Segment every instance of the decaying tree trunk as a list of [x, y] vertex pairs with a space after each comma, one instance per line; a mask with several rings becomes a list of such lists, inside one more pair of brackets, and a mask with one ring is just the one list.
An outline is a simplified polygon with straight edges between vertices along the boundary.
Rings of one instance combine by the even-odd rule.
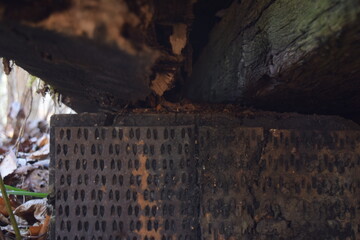
[[[260, 113], [259, 118], [252, 111], [238, 113], [238, 104], [280, 111], [292, 111], [360, 116], [360, 24], [360, 2], [356, 0], [201, 0], [41, 0], [25, 1], [1, 1], [0, 6], [0, 54], [48, 83], [63, 95], [63, 101], [79, 112], [103, 112], [116, 114], [81, 114], [68, 117], [54, 116], [52, 124], [51, 153], [55, 191], [51, 196], [56, 203], [56, 228], [60, 227], [56, 239], [78, 238], [86, 239], [85, 234], [108, 239], [172, 239], [356, 239], [360, 232], [358, 191], [360, 184], [358, 175], [360, 148], [359, 125], [334, 118], [292, 114]], [[181, 103], [182, 97], [209, 105], [186, 110], [166, 101]], [[219, 102], [231, 103], [225, 109], [204, 111]], [[169, 107], [162, 116], [156, 106], [161, 102]], [[83, 184], [79, 198], [74, 184]], [[130, 105], [129, 114], [123, 114], [123, 108]], [[93, 209], [93, 216], [85, 214]], [[170, 110], [182, 113], [169, 114]]]
[[118, 111], [129, 103], [137, 106], [153, 106], [159, 97], [178, 102], [184, 97], [196, 101], [208, 103], [218, 102], [239, 103], [271, 110], [350, 115], [360, 114], [360, 89], [357, 84], [360, 76], [359, 66], [360, 42], [359, 26], [360, 2], [355, 0], [331, 1], [260, 0], [256, 1], [248, 0], [238, 1], [192, 0], [180, 1], [156, 0], [152, 1], [134, 0], [54, 1], [42, 0], [18, 2], [6, 1], [0, 4], [0, 51], [2, 56], [12, 59], [19, 65], [49, 83], [64, 95], [63, 100], [79, 112]]
[[58, 2], [58, 1], [28, 1], [20, 3], [6, 2], [0, 4], [0, 51], [2, 56], [15, 60], [16, 64], [22, 67], [34, 75], [46, 81], [64, 95], [64, 101], [76, 110], [96, 112], [101, 110], [114, 111], [121, 109], [125, 104], [145, 99], [151, 92], [161, 96], [164, 92], [172, 87], [180, 69], [187, 61], [182, 51], [186, 52], [189, 27], [192, 17], [192, 7], [193, 1], [144, 1], [140, 0], [132, 1], [125, 0], [119, 1], [83, 1], [71, 0]]
[[322, 1], [311, 1], [265, 0], [259, 1], [245, 0], [234, 2], [224, 13], [221, 21], [212, 31], [207, 44], [194, 67], [192, 78], [187, 82], [188, 97], [205, 102], [238, 102], [273, 110], [348, 114], [355, 112], [360, 104], [358, 83], [360, 75], [359, 67], [360, 41], [359, 27], [360, 13], [360, 2], [351, 0], [339, 1], [326, 0]]

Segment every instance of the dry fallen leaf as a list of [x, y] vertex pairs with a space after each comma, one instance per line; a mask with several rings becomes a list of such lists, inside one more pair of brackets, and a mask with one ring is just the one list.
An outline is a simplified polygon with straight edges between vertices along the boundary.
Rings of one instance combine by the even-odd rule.
[[22, 175], [25, 176], [29, 174], [31, 172], [39, 167], [40, 166], [29, 165], [31, 164], [23, 166], [22, 166], [16, 169], [14, 173], [18, 175]]
[[0, 212], [0, 222], [4, 224], [8, 224], [6, 225], [10, 224], [10, 223], [9, 219], [2, 214]]
[[47, 144], [40, 149], [39, 150], [32, 153], [31, 154], [29, 158], [32, 159], [44, 160], [44, 159], [48, 158], [49, 154], [49, 150], [50, 150], [49, 144]]
[[27, 228], [29, 225], [29, 223], [24, 219], [20, 217], [15, 215], [16, 216], [14, 216], [17, 223], [20, 229], [21, 228]]
[[14, 214], [24, 219], [31, 225], [38, 221], [40, 222], [44, 221], [46, 217], [47, 201], [46, 199], [34, 199], [26, 202], [22, 204], [14, 210]]
[[24, 182], [23, 187], [24, 188], [34, 192], [40, 192], [44, 193], [48, 192], [49, 171], [45, 169], [35, 169], [28, 175]]
[[0, 153], [1, 155], [6, 153], [8, 150], [8, 148], [4, 146], [0, 146]]
[[[0, 214], [1, 214], [6, 217], [10, 216], [9, 215], [5, 205], [5, 201], [1, 196], [0, 199]], [[16, 205], [15, 202], [14, 202], [10, 200], [10, 203], [13, 210]]]
[[43, 136], [38, 139], [36, 143], [39, 148], [41, 148], [48, 144], [49, 144], [49, 136], [48, 134], [44, 134]]
[[[47, 234], [49, 223], [50, 225], [50, 219], [51, 219], [50, 215], [47, 215], [44, 221], [43, 222], [42, 226], [40, 230], [39, 235], [40, 236], [44, 235], [46, 232]], [[43, 240], [45, 239], [45, 235], [43, 238], [42, 236], [39, 240]]]
[[14, 151], [10, 150], [6, 156], [0, 164], [0, 173], [2, 177], [3, 178], [4, 178], [8, 175], [12, 173], [16, 170], [17, 166], [17, 159], [15, 154]]
[[[28, 236], [28, 227], [26, 226], [20, 226], [18, 222], [20, 233], [21, 236], [25, 238], [22, 239], [27, 239], [26, 236]], [[1, 229], [1, 230], [6, 231], [10, 233], [12, 233], [12, 235], [16, 234], [14, 233], [13, 226], [10, 224], [6, 226], [2, 226]], [[4, 238], [7, 240], [14, 239], [14, 238], [9, 236], [9, 238]]]
[[20, 152], [29, 152], [33, 147], [34, 143], [29, 140], [30, 139], [21, 139], [20, 142], [18, 150]]
[[33, 120], [27, 122], [26, 131], [26, 135], [32, 138], [32, 137], [41, 138], [42, 135], [48, 131], [48, 124], [46, 121], [40, 120]]
[[45, 169], [49, 168], [50, 163], [50, 159], [44, 159], [46, 160], [41, 160], [36, 162], [33, 164], [31, 165], [34, 165], [36, 167], [47, 168]]
[[23, 106], [22, 108], [21, 103], [17, 102], [12, 102], [10, 106], [10, 110], [8, 114], [8, 117], [13, 120], [17, 120], [16, 119], [19, 115], [21, 113]]
[[0, 213], [5, 216], [7, 217], [8, 216], [8, 212], [6, 208], [4, 199], [2, 198], [0, 198]]
[[42, 223], [41, 225], [37, 225], [36, 227], [36, 225], [32, 226], [30, 226], [28, 230], [29, 230], [29, 235], [32, 236], [36, 236], [40, 235], [41, 227], [42, 229]]

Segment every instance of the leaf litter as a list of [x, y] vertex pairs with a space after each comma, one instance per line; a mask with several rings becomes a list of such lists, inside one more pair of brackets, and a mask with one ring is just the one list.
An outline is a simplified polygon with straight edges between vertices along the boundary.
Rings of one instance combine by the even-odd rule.
[[[43, 120], [24, 122], [23, 115], [17, 113], [21, 111], [21, 107], [15, 106], [11, 111], [8, 116], [13, 122], [11, 127], [15, 128], [19, 126], [18, 121], [25, 125], [23, 134], [18, 136], [15, 142], [13, 134], [5, 134], [7, 137], [0, 142], [0, 172], [4, 182], [7, 187], [7, 192], [10, 199], [11, 207], [15, 216], [21, 234], [24, 239], [46, 239], [47, 234], [51, 217], [51, 207], [44, 196], [46, 196], [49, 190], [49, 131], [47, 123]], [[5, 201], [0, 193], [0, 240], [5, 239], [14, 239], [14, 231], [9, 219], [9, 214], [5, 206]], [[16, 134], [19, 130], [14, 128], [11, 132]], [[44, 195], [34, 195], [31, 193], [44, 193]]]

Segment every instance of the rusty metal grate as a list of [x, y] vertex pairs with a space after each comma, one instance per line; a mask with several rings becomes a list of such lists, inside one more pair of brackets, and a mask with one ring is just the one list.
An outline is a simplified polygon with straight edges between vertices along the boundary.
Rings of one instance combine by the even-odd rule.
[[52, 125], [52, 154], [55, 212], [52, 240], [189, 240], [202, 239], [206, 240], [229, 239], [320, 239], [330, 239], [335, 237], [341, 239], [358, 239], [360, 234], [360, 131], [299, 129], [277, 129], [241, 126], [238, 119], [233, 118], [186, 115], [182, 116], [140, 115], [134, 116], [124, 116], [109, 122], [105, 119], [91, 115], [59, 117]]
[[220, 239], [360, 239], [360, 131], [329, 131], [273, 129], [265, 130], [258, 128], [247, 128], [221, 129], [208, 127], [201, 129], [200, 157], [204, 162], [205, 170], [202, 175], [201, 226], [203, 239], [209, 240]]
[[75, 239], [129, 239], [133, 240], [176, 239], [197, 239], [198, 219], [198, 190], [197, 185], [198, 177], [193, 156], [194, 152], [194, 130], [192, 126], [158, 127], [135, 127], [71, 127], [55, 129], [55, 153], [56, 171], [55, 175], [56, 197], [56, 240]]

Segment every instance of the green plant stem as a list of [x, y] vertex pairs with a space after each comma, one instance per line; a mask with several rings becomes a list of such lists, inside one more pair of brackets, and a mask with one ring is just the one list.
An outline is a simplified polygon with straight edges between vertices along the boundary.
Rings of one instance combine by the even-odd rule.
[[33, 192], [21, 191], [14, 191], [8, 190], [7, 193], [8, 195], [12, 194], [10, 195], [16, 195], [29, 196], [43, 198], [47, 197], [48, 194], [46, 193], [37, 193]]
[[9, 185], [4, 184], [4, 185], [7, 191], [8, 190], [21, 191], [25, 191], [27, 190], [23, 190]]
[[13, 187], [9, 185], [4, 184], [5, 187], [9, 196], [9, 194], [15, 195], [19, 195], [30, 196], [44, 198], [48, 196], [48, 193], [42, 193], [32, 192], [25, 190], [14, 187]]
[[9, 215], [11, 224], [12, 224], [14, 231], [16, 239], [16, 240], [20, 240], [22, 239], [15, 217], [11, 208], [11, 206], [9, 198], [8, 198], [6, 190], [4, 184], [1, 174], [0, 175], [0, 187], [4, 201], [5, 201], [5, 205]]

